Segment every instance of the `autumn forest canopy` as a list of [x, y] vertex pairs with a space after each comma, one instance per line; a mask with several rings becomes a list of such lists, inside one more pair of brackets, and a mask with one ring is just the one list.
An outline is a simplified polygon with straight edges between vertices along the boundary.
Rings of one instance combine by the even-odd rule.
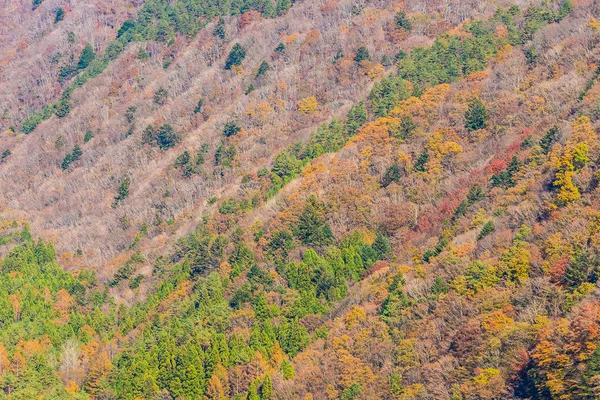
[[594, 0], [509, 1], [201, 0], [149, 0], [133, 2], [28, 0], [6, 6], [0, 15], [7, 23], [0, 42], [0, 379], [0, 399], [290, 400], [449, 399], [600, 399], [600, 9]]

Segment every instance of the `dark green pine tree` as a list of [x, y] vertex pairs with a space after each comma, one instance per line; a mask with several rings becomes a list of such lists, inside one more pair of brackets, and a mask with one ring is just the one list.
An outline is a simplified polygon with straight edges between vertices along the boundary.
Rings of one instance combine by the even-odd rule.
[[179, 141], [179, 137], [173, 128], [170, 124], [165, 124], [160, 127], [156, 133], [155, 140], [160, 149], [165, 150], [170, 148], [174, 146]]
[[357, 64], [364, 60], [370, 60], [370, 55], [368, 51], [364, 46], [360, 46], [357, 50], [355, 54], [354, 60]]
[[283, 376], [284, 380], [288, 380], [293, 378], [295, 375], [295, 370], [293, 366], [293, 364], [286, 360], [284, 360], [281, 365], [281, 369]]
[[569, 289], [574, 290], [580, 285], [585, 282], [597, 283], [599, 272], [600, 261], [595, 255], [588, 251], [580, 251], [573, 256], [568, 265], [566, 271], [564, 278], [564, 283]]
[[119, 201], [121, 201], [129, 195], [130, 177], [127, 175], [120, 180], [119, 185], [117, 191], [117, 195], [114, 197], [115, 201], [113, 204], [113, 208], [114, 206], [115, 208]]
[[263, 383], [261, 389], [261, 400], [269, 400], [272, 398], [273, 390], [273, 385], [271, 376], [268, 374], [264, 377]]
[[585, 381], [588, 387], [590, 398], [593, 392], [591, 391], [593, 385], [590, 381], [592, 377], [600, 375], [600, 345], [597, 346], [594, 352], [591, 356], [587, 361], [587, 369], [585, 373]]
[[270, 317], [269, 312], [269, 310], [267, 302], [263, 292], [261, 292], [256, 298], [253, 305], [253, 308], [257, 318], [261, 320], [265, 320], [269, 318]]
[[325, 213], [323, 205], [318, 201], [314, 195], [311, 195], [305, 205], [304, 212], [300, 215], [299, 220], [295, 227], [295, 233], [297, 237], [303, 244], [307, 245], [312, 244], [318, 246], [323, 246], [332, 242], [333, 236], [331, 229], [325, 218]]
[[72, 151], [72, 155], [73, 161], [75, 161], [79, 159], [82, 155], [82, 151], [79, 145], [75, 145]]
[[348, 114], [344, 127], [346, 136], [351, 136], [355, 135], [359, 128], [366, 122], [367, 118], [367, 111], [364, 102], [360, 101], [359, 104], [352, 106]]
[[55, 18], [55, 23], [57, 23], [63, 20], [65, 14], [63, 9], [59, 7], [56, 11]]
[[284, 14], [288, 11], [292, 4], [291, 0], [277, 0], [277, 3], [275, 9], [275, 13], [279, 16], [283, 15]]
[[80, 58], [78, 64], [78, 68], [80, 69], [84, 69], [93, 61], [95, 57], [95, 53], [91, 45], [88, 42], [84, 48], [81, 53]]
[[183, 396], [190, 399], [202, 398], [206, 380], [202, 361], [195, 352], [188, 351], [184, 351], [180, 356], [179, 364], [180, 363], [178, 374], [181, 385]]
[[542, 138], [541, 138], [539, 143], [542, 151], [544, 154], [548, 154], [559, 132], [559, 129], [557, 125], [554, 125], [553, 127], [548, 130]]
[[442, 277], [438, 275], [434, 280], [430, 290], [431, 290], [431, 294], [435, 296], [439, 296], [440, 294], [447, 293], [449, 289], [448, 290], [448, 286], [446, 282]]
[[222, 364], [222, 360], [217, 346], [213, 344], [208, 351], [204, 367], [205, 371], [205, 375], [207, 379], [212, 376], [216, 369], [217, 365]]
[[387, 168], [382, 178], [381, 183], [381, 184], [384, 188], [388, 186], [393, 182], [399, 182], [402, 173], [399, 164], [395, 162]]
[[558, 22], [565, 18], [570, 13], [573, 8], [573, 2], [570, 0], [563, 0], [555, 17], [555, 21]]
[[424, 150], [417, 158], [413, 166], [414, 170], [420, 172], [425, 172], [425, 167], [426, 165], [429, 161], [430, 157], [427, 151], [428, 150]]
[[260, 382], [257, 378], [250, 383], [248, 390], [247, 400], [260, 400], [260, 397], [258, 393]]
[[395, 15], [394, 20], [397, 27], [400, 28], [410, 31], [412, 28], [412, 24], [406, 14], [403, 10], [401, 10]]
[[465, 120], [466, 118], [465, 126], [469, 132], [481, 129], [487, 127], [488, 121], [488, 113], [487, 109], [485, 105], [479, 98], [475, 98], [469, 102], [467, 111], [465, 113]]
[[263, 75], [270, 70], [270, 66], [267, 62], [263, 60], [259, 67], [258, 72], [257, 70], [256, 78], [257, 78]]
[[220, 333], [215, 336], [213, 341], [215, 346], [218, 350], [221, 361], [224, 366], [228, 365], [230, 357], [230, 351], [225, 334]]
[[284, 151], [279, 153], [275, 159], [272, 170], [273, 173], [284, 180], [292, 177], [299, 171], [300, 163], [296, 156], [292, 154], [288, 151]]
[[283, 350], [292, 357], [298, 354], [308, 344], [309, 338], [306, 328], [304, 326], [300, 325], [297, 318], [290, 320], [286, 320], [282, 322], [278, 330], [277, 335], [278, 340]]
[[223, 129], [223, 133], [226, 137], [230, 137], [235, 135], [241, 131], [241, 127], [237, 125], [237, 123], [233, 121], [227, 121]]
[[371, 246], [376, 253], [379, 259], [384, 259], [390, 254], [391, 250], [387, 237], [382, 234], [378, 232], [372, 246]]
[[224, 26], [225, 22], [223, 18], [221, 17], [218, 22], [217, 25], [213, 31], [213, 36], [217, 37], [221, 39], [225, 39], [225, 30]]
[[467, 195], [467, 199], [469, 204], [472, 204], [485, 198], [485, 194], [481, 186], [482, 185], [480, 185], [476, 183], [471, 188]]
[[236, 43], [233, 47], [228, 56], [225, 65], [225, 70], [230, 70], [234, 66], [239, 66], [242, 62], [246, 56], [246, 52], [245, 48], [238, 43]]
[[391, 324], [397, 323], [401, 318], [401, 313], [404, 309], [410, 305], [410, 301], [400, 286], [399, 288], [392, 292], [384, 301], [381, 307], [381, 315], [383, 320]]
[[398, 131], [398, 137], [403, 140], [408, 138], [417, 127], [416, 123], [415, 123], [410, 115], [406, 115], [401, 118]]

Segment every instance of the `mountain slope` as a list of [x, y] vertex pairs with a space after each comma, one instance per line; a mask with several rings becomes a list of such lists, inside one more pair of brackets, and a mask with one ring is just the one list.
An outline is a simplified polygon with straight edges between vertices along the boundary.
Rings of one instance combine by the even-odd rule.
[[[504, 7], [482, 3], [475, 6], [368, 3], [298, 3], [277, 18], [261, 18], [257, 11], [207, 23], [192, 40], [176, 35], [171, 44], [133, 41], [102, 73], [71, 93], [68, 115], [50, 117], [27, 134], [8, 132], [4, 144], [12, 150], [0, 163], [4, 202], [1, 244], [5, 253], [0, 272], [0, 385], [7, 397], [88, 398], [411, 399], [594, 398], [598, 392], [600, 350], [598, 292], [598, 106], [598, 26], [595, 4], [566, 2]], [[439, 17], [428, 20], [423, 11], [440, 11]]]

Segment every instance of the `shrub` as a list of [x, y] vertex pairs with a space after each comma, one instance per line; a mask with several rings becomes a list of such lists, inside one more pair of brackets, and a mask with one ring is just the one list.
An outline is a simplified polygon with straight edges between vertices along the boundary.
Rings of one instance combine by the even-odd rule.
[[573, 2], [570, 0], [564, 0], [561, 4], [559, 8], [558, 12], [555, 17], [555, 21], [558, 22], [565, 18], [571, 11], [573, 8]]
[[[118, 285], [120, 281], [129, 279], [135, 271], [135, 265], [140, 264], [144, 262], [144, 259], [139, 250], [134, 254], [133, 254], [127, 262], [123, 266], [118, 269], [109, 285], [114, 286]], [[138, 283], [141, 282], [141, 278]], [[134, 280], [138, 278], [136, 277]]]
[[144, 48], [140, 47], [138, 51], [138, 56], [137, 56], [139, 60], [143, 61], [149, 59], [149, 55]]
[[533, 65], [535, 65], [537, 61], [540, 56], [540, 54], [533, 45], [531, 45], [523, 50], [526, 59], [528, 64]]
[[190, 162], [191, 158], [190, 154], [188, 150], [186, 150], [176, 158], [175, 163], [175, 167], [180, 167]]
[[43, 120], [43, 118], [39, 115], [41, 114], [35, 114], [25, 119], [27, 120], [24, 120], [21, 126], [21, 130], [26, 134], [28, 134], [32, 132]]
[[344, 58], [344, 53], [342, 48], [340, 48], [336, 53], [333, 60], [332, 59], [332, 64], [335, 64], [340, 60]]
[[58, 81], [62, 84], [65, 80], [69, 79], [77, 73], [77, 69], [73, 63], [71, 59], [67, 64], [63, 65], [59, 68], [58, 77]]

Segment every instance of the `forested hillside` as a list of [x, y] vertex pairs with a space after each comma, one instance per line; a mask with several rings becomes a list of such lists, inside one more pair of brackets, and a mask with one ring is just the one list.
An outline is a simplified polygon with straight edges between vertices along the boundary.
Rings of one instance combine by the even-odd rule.
[[37, 0], [9, 7], [15, 28], [2, 31], [2, 108], [0, 154], [0, 398], [15, 399], [592, 399], [600, 397], [600, 170], [600, 65], [600, 10], [595, 2], [435, 2], [246, 0], [230, 2], [193, 0], [62, 4]]

